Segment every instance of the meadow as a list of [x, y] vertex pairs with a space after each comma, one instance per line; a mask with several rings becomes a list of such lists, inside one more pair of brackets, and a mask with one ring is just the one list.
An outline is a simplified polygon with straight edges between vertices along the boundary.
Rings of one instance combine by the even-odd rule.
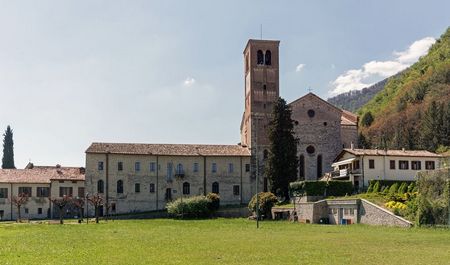
[[361, 225], [339, 226], [302, 224], [283, 221], [264, 221], [256, 230], [256, 222], [244, 219], [182, 220], [160, 219], [151, 220], [118, 220], [99, 223], [79, 224], [68, 222], [63, 225], [40, 223], [30, 224], [0, 223], [0, 264], [450, 264], [450, 229], [417, 228], [392, 228]]

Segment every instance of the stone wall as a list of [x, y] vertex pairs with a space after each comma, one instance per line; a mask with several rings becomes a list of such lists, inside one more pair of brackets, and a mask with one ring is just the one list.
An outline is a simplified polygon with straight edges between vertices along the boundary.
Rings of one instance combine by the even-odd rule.
[[376, 225], [394, 226], [407, 227], [411, 227], [412, 223], [401, 217], [397, 216], [390, 212], [366, 200], [362, 199], [360, 205], [360, 210], [359, 223], [365, 224]]

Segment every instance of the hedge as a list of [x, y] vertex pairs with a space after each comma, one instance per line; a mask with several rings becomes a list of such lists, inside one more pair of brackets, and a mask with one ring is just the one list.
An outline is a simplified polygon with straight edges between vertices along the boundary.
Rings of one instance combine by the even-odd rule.
[[391, 180], [382, 180], [372, 179], [374, 180], [369, 180], [369, 185], [373, 182], [374, 185], [378, 180], [380, 187], [386, 186], [384, 187], [389, 187], [396, 183], [398, 183], [399, 187], [402, 183], [406, 183], [408, 186], [410, 183], [414, 183], [416, 181], [409, 181]]
[[354, 188], [351, 181], [327, 181], [329, 182], [323, 181], [299, 181], [290, 183], [290, 187], [291, 193], [295, 196], [296, 195], [311, 196], [341, 196], [348, 195], [352, 194]]

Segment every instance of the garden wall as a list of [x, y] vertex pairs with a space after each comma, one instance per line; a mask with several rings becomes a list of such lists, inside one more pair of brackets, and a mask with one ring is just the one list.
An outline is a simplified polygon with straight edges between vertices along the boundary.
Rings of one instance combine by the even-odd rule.
[[361, 199], [359, 214], [359, 223], [373, 225], [397, 226], [404, 227], [411, 227], [413, 224], [407, 220], [401, 217], [397, 216], [390, 212], [366, 200]]

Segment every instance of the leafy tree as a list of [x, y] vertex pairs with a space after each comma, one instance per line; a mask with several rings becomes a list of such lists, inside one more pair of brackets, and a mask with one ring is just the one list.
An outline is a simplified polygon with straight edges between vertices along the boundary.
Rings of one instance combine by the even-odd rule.
[[269, 128], [269, 132], [270, 150], [268, 158], [268, 162], [267, 175], [269, 179], [272, 193], [282, 197], [287, 201], [289, 198], [289, 183], [295, 181], [297, 177], [299, 160], [297, 154], [297, 148], [298, 140], [295, 136], [294, 131], [294, 121], [291, 117], [292, 111], [284, 99], [279, 98], [274, 108], [273, 115], [273, 119], [270, 123]]
[[373, 123], [374, 119], [372, 114], [369, 110], [368, 112], [364, 113], [361, 120], [361, 124], [365, 127], [367, 127], [371, 125]]
[[5, 169], [15, 169], [14, 161], [13, 138], [13, 132], [10, 126], [8, 125], [6, 130], [4, 134], [3, 133], [4, 138], [3, 143], [3, 149], [2, 168]]

